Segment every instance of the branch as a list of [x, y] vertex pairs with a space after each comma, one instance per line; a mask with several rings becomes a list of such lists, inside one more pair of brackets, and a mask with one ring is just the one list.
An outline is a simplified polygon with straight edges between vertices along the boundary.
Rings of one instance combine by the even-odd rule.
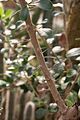
[[[26, 24], [27, 30], [29, 33], [31, 40], [32, 43], [36, 54], [38, 60], [40, 65], [40, 67], [44, 75], [50, 89], [52, 96], [57, 104], [62, 114], [67, 111], [67, 107], [61, 97], [55, 85], [55, 81], [54, 83], [55, 79], [53, 79], [49, 72], [47, 65], [46, 66], [45, 61], [40, 47], [37, 40], [36, 35], [36, 31], [31, 21], [30, 16], [29, 16], [26, 21]], [[25, 1], [26, 0], [19, 0], [20, 3], [22, 7], [26, 4]]]

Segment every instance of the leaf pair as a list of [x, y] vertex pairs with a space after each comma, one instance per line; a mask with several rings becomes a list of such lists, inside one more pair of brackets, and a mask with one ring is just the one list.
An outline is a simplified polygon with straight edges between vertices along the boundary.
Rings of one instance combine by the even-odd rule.
[[[52, 2], [49, 0], [38, 0], [37, 2], [37, 0], [33, 3], [32, 4], [32, 5], [36, 5], [35, 6], [40, 8], [41, 9], [48, 11], [51, 11], [53, 7]], [[27, 20], [28, 16], [29, 16], [29, 12], [27, 6], [23, 6], [25, 7], [22, 7], [20, 14], [20, 19], [24, 21]]]

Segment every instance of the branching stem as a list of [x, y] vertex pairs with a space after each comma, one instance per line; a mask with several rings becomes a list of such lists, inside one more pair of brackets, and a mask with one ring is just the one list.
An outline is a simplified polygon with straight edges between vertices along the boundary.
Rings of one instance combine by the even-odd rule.
[[[67, 111], [67, 107], [64, 102], [59, 93], [55, 85], [55, 79], [53, 79], [49, 71], [44, 59], [40, 46], [38, 43], [36, 36], [36, 31], [34, 27], [34, 26], [31, 21], [30, 17], [29, 15], [26, 21], [25, 20], [26, 24], [27, 30], [29, 33], [30, 39], [31, 37], [31, 42], [32, 42], [36, 55], [40, 65], [40, 67], [44, 75], [50, 89], [52, 96], [57, 104], [58, 104], [58, 106], [62, 114]], [[19, 0], [20, 3], [22, 7], [25, 5], [25, 0]]]

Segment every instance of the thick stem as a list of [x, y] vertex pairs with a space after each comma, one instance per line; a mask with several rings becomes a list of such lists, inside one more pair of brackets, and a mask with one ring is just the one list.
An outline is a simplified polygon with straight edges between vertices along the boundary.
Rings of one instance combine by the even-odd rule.
[[80, 47], [80, 14], [79, 16], [80, 12], [80, 0], [63, 0], [64, 6], [64, 8], [66, 12], [65, 11], [66, 17], [66, 21], [67, 19], [66, 24], [67, 22], [66, 27], [66, 32], [68, 40], [69, 48], [69, 49], [77, 47]]
[[[50, 89], [52, 95], [55, 101], [58, 105], [59, 109], [60, 109], [61, 113], [63, 113], [67, 111], [67, 108], [58, 91], [55, 85], [55, 81], [54, 83], [55, 79], [53, 79], [49, 72], [47, 65], [46, 66], [45, 61], [40, 47], [36, 38], [36, 32], [34, 27], [31, 21], [30, 16], [29, 16], [26, 21], [26, 24], [27, 30], [29, 33], [31, 40], [32, 43], [36, 54], [38, 60], [40, 65], [40, 67], [44, 75]], [[25, 6], [25, 0], [23, 0], [23, 2], [22, 4], [22, 0], [19, 0], [23, 7], [24, 4]]]

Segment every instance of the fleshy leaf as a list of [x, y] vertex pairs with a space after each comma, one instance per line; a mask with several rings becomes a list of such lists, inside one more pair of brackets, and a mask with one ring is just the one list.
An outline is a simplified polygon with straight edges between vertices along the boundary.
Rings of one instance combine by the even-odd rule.
[[67, 106], [70, 107], [74, 105], [77, 101], [77, 97], [78, 97], [76, 92], [71, 92], [69, 96], [67, 97], [65, 101], [66, 101]]
[[25, 5], [21, 10], [20, 14], [20, 18], [22, 21], [26, 21], [29, 15], [29, 12], [27, 7]]
[[47, 110], [43, 108], [39, 108], [36, 112], [36, 118], [38, 119], [42, 119], [45, 115], [47, 111]]
[[69, 50], [66, 55], [68, 57], [72, 57], [79, 56], [80, 54], [80, 48], [73, 48]]
[[49, 0], [37, 0], [39, 1], [36, 0], [34, 3], [34, 5], [44, 10], [48, 11], [52, 10], [53, 6], [52, 2]]

